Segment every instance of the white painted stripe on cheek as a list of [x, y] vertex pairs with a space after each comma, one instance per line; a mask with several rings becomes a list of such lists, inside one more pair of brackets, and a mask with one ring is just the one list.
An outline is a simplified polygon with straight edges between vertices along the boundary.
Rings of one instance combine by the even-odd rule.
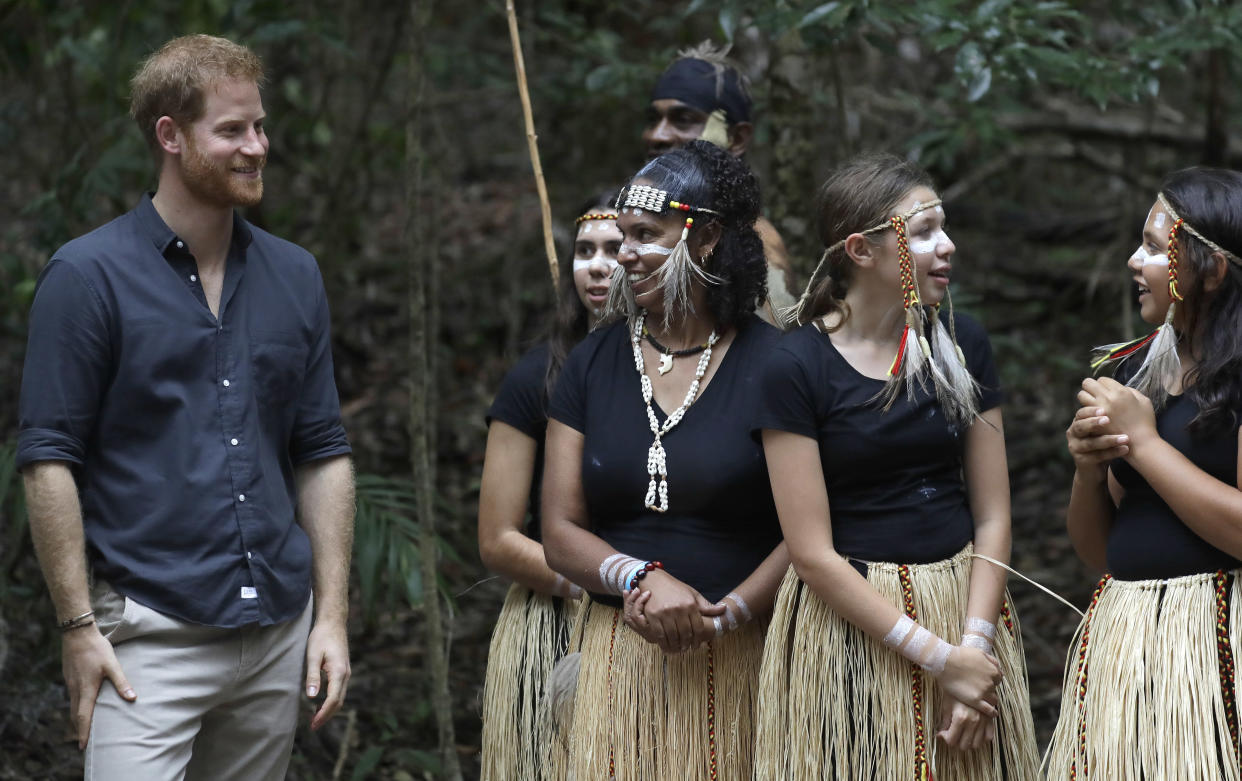
[[575, 272], [589, 268], [596, 263], [602, 263], [606, 268], [610, 272], [619, 265], [615, 259], [607, 257], [602, 257], [598, 256], [587, 260], [575, 259], [573, 262], [573, 269]]

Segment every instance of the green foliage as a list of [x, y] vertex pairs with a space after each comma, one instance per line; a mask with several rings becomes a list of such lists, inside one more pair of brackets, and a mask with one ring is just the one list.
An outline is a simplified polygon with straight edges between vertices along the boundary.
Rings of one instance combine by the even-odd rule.
[[[422, 530], [417, 519], [417, 499], [410, 479], [361, 473], [356, 476], [356, 511], [354, 560], [359, 580], [361, 603], [365, 622], [372, 626], [380, 613], [390, 613], [399, 608], [420, 605], [424, 597], [424, 584], [419, 562]], [[462, 557], [445, 538], [437, 537], [441, 555], [451, 562], [462, 563]], [[442, 578], [437, 585], [443, 598], [453, 601], [450, 585]]]

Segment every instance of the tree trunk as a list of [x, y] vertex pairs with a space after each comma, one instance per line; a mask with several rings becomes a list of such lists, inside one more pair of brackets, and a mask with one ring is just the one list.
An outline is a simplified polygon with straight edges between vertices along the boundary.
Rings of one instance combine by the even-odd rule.
[[420, 546], [426, 650], [430, 696], [436, 720], [443, 779], [459, 781], [462, 777], [456, 750], [452, 718], [452, 703], [448, 680], [448, 644], [438, 585], [438, 550], [435, 517], [436, 470], [434, 440], [436, 314], [437, 284], [435, 243], [429, 235], [435, 223], [435, 199], [426, 196], [429, 185], [423, 180], [427, 156], [423, 143], [425, 72], [424, 54], [428, 51], [424, 35], [431, 17], [430, 0], [411, 0], [411, 30], [407, 40], [408, 67], [405, 169], [405, 240], [408, 274], [411, 463], [417, 496], [421, 535]]

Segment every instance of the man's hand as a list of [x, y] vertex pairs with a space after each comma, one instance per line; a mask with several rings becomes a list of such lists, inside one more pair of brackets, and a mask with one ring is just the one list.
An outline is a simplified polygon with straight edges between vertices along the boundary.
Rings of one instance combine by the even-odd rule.
[[311, 698], [317, 697], [320, 691], [323, 677], [327, 677], [327, 687], [324, 701], [310, 722], [312, 729], [317, 730], [337, 712], [343, 703], [351, 671], [350, 667], [347, 635], [345, 625], [332, 622], [316, 622], [309, 635], [306, 654], [306, 695]]
[[124, 700], [135, 702], [137, 697], [125, 676], [112, 646], [101, 634], [94, 624], [86, 627], [73, 629], [64, 634], [62, 652], [62, 667], [70, 699], [71, 717], [77, 733], [79, 750], [84, 749], [89, 738], [94, 710], [99, 692], [105, 678], [109, 680]]

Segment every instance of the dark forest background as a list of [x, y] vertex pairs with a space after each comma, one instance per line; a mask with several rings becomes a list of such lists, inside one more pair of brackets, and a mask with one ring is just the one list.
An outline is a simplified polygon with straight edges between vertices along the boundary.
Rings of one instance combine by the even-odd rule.
[[[173, 35], [209, 31], [249, 44], [264, 57], [270, 74], [265, 96], [271, 145], [266, 198], [249, 218], [317, 254], [331, 298], [338, 383], [360, 475], [352, 640], [354, 675], [345, 712], [317, 734], [300, 727], [290, 779], [414, 779], [477, 775], [480, 689], [489, 635], [506, 584], [488, 576], [477, 558], [474, 529], [486, 407], [506, 368], [543, 333], [553, 302], [503, 3], [361, 0], [211, 0], [87, 2], [0, 0], [0, 444], [0, 598], [0, 779], [80, 778], [81, 759], [72, 741], [51, 606], [31, 550], [12, 453], [26, 316], [38, 271], [58, 245], [130, 208], [154, 182], [149, 156], [127, 114], [128, 78], [141, 58]], [[1008, 395], [1005, 411], [1014, 504], [1014, 566], [1083, 606], [1097, 577], [1078, 564], [1062, 528], [1071, 468], [1063, 437], [1090, 346], [1139, 333], [1126, 262], [1163, 173], [1192, 164], [1237, 165], [1242, 145], [1235, 137], [1242, 10], [1228, 2], [1177, 0], [1054, 2], [911, 0], [905, 2], [528, 0], [517, 8], [557, 239], [564, 247], [577, 203], [601, 187], [619, 185], [644, 160], [640, 136], [649, 87], [677, 49], [705, 40], [728, 41], [753, 82], [758, 133], [749, 158], [764, 184], [765, 212], [783, 233], [803, 283], [820, 251], [811, 229], [813, 192], [828, 170], [859, 150], [889, 150], [920, 160], [939, 182], [955, 243], [955, 302], [989, 327]], [[1024, 628], [1037, 726], [1046, 740], [1058, 710], [1060, 673], [1077, 615], [1016, 579], [1011, 585]], [[442, 608], [449, 673], [438, 674], [426, 631], [430, 605]], [[437, 696], [452, 718], [436, 726]]]

